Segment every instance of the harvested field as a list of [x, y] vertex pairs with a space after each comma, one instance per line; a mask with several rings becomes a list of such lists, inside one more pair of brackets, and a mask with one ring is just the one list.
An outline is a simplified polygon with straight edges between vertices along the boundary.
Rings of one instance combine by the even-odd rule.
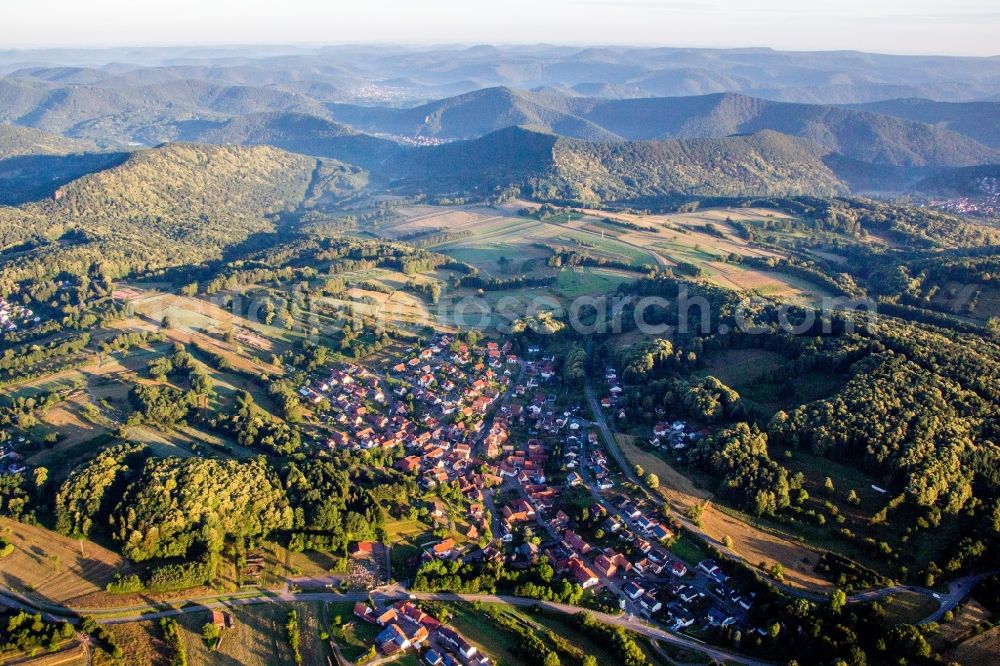
[[1000, 653], [1000, 627], [994, 627], [977, 636], [968, 639], [947, 652], [943, 656], [948, 663], [958, 663], [964, 666], [994, 666], [997, 662], [997, 657]]
[[14, 544], [15, 551], [1, 561], [0, 578], [4, 585], [17, 592], [55, 603], [68, 603], [87, 595], [101, 591], [117, 571], [123, 570], [126, 565], [122, 557], [91, 541], [72, 539], [43, 528], [20, 523], [0, 517], [0, 528], [5, 538]]
[[777, 562], [783, 566], [785, 582], [795, 587], [817, 590], [829, 590], [833, 586], [813, 571], [813, 566], [819, 561], [819, 552], [803, 544], [782, 538], [753, 526], [721, 511], [711, 504], [712, 494], [695, 486], [692, 481], [669, 465], [659, 456], [641, 449], [634, 442], [634, 437], [619, 435], [618, 440], [622, 451], [631, 464], [639, 464], [646, 470], [658, 474], [661, 483], [657, 490], [677, 512], [682, 514], [695, 503], [709, 501], [702, 515], [702, 528], [709, 537], [720, 543], [726, 535], [733, 539], [733, 550], [749, 564], [755, 566], [764, 561], [768, 565]]

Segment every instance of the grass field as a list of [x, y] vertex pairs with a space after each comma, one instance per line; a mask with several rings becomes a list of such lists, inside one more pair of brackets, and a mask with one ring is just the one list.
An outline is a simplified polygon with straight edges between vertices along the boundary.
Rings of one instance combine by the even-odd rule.
[[577, 267], [573, 268], [564, 268], [558, 273], [554, 289], [561, 295], [567, 298], [574, 298], [582, 296], [598, 295], [611, 292], [622, 284], [635, 281], [641, 276], [625, 272], [585, 267]]
[[[393, 520], [386, 523], [385, 530], [390, 539], [390, 559], [392, 575], [395, 580], [400, 581], [407, 579], [412, 572], [411, 567], [407, 564], [420, 556], [422, 545], [436, 540], [432, 533], [432, 529], [425, 523], [415, 520]], [[462, 543], [465, 539], [463, 535], [453, 532], [452, 536], [457, 543]]]
[[[380, 627], [362, 620], [353, 615], [353, 602], [333, 602], [328, 605], [328, 615], [331, 625], [331, 636], [337, 643], [344, 657], [351, 661], [357, 661], [360, 657], [368, 652], [373, 645], [375, 636], [379, 633]], [[340, 622], [336, 622], [339, 616]]]
[[46, 529], [0, 518], [0, 533], [16, 546], [14, 552], [0, 562], [0, 579], [6, 587], [20, 593], [55, 603], [67, 603], [103, 589], [117, 571], [124, 571], [127, 565], [120, 556], [90, 541], [71, 539]]
[[914, 624], [936, 611], [939, 606], [938, 602], [928, 595], [904, 591], [881, 600], [891, 624]]
[[[162, 632], [154, 621], [105, 625], [115, 637], [116, 642], [129, 657], [131, 663], [147, 666], [166, 666], [170, 663], [166, 655], [170, 652], [162, 637]], [[119, 663], [101, 650], [95, 650], [94, 666], [111, 666]]]
[[697, 486], [687, 477], [666, 463], [663, 458], [636, 445], [632, 436], [618, 435], [619, 446], [631, 464], [640, 464], [645, 470], [656, 473], [661, 481], [657, 491], [677, 512], [683, 514], [694, 504], [708, 502], [702, 514], [702, 529], [710, 538], [720, 541], [727, 536], [733, 540], [733, 550], [751, 565], [779, 563], [783, 566], [785, 581], [791, 585], [808, 589], [829, 589], [832, 585], [812, 570], [819, 559], [819, 553], [806, 545], [754, 526], [739, 517], [737, 511], [723, 511], [711, 502], [713, 495]]
[[964, 641], [943, 655], [947, 663], [957, 663], [963, 666], [994, 666], [997, 662], [997, 656], [1000, 652], [1000, 627], [995, 627]]
[[235, 627], [224, 631], [217, 649], [212, 651], [201, 636], [201, 627], [210, 620], [210, 613], [191, 613], [180, 617], [189, 663], [226, 666], [261, 666], [294, 665], [295, 661], [289, 645], [285, 626], [289, 611], [294, 608], [298, 612], [301, 640], [301, 652], [304, 664], [325, 664], [329, 649], [319, 637], [320, 626], [324, 610], [320, 602], [291, 604], [275, 603], [230, 608], [224, 611], [233, 617]]
[[[599, 664], [619, 664], [621, 659], [613, 646], [582, 631], [572, 616], [494, 604], [448, 604], [448, 608], [453, 614], [451, 624], [484, 653], [492, 657], [498, 666], [524, 664], [525, 658], [519, 647], [523, 639], [521, 634], [530, 633], [539, 638], [548, 648], [557, 652], [564, 663], [578, 663], [586, 655], [593, 655]], [[652, 665], [671, 663], [668, 654], [689, 664], [705, 664], [711, 661], [699, 653], [687, 650], [656, 649], [648, 640], [636, 638]], [[520, 628], [515, 632], [503, 624], [512, 622]]]

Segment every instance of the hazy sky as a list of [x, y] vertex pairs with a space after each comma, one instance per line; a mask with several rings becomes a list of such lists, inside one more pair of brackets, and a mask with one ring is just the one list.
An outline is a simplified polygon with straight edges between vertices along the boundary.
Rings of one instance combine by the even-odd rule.
[[0, 48], [27, 46], [81, 46], [201, 44], [326, 44], [367, 42], [432, 43], [539, 43], [733, 47], [756, 46], [803, 50], [854, 49], [878, 52], [1000, 55], [1000, 1], [991, 0], [369, 0], [0, 0]]

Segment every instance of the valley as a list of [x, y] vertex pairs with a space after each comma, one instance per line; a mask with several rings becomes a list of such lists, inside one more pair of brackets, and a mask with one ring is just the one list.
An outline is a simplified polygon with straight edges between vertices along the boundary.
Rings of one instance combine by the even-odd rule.
[[[989, 662], [1000, 604], [1000, 227], [995, 210], [994, 62], [925, 58], [920, 85], [886, 82], [918, 66], [904, 58], [770, 52], [549, 47], [385, 48], [344, 47], [229, 58], [199, 49], [122, 52], [35, 53], [45, 67], [0, 50], [0, 275], [0, 662], [103, 665], [360, 664], [743, 664], [916, 665]], [[911, 92], [950, 98], [951, 102], [894, 98]], [[126, 60], [84, 66], [111, 53]]]

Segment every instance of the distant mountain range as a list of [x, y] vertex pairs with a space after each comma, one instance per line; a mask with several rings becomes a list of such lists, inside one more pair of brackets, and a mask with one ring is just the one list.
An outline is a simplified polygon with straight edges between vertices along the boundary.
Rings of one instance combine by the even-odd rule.
[[735, 94], [714, 94], [705, 96], [615, 100], [572, 97], [548, 93], [539, 94], [505, 88], [490, 88], [406, 109], [330, 104], [330, 117], [366, 131], [411, 136], [471, 138], [509, 126], [518, 125], [589, 141], [654, 140], [673, 138], [714, 138], [771, 130], [803, 138], [851, 159], [894, 166], [966, 166], [1000, 160], [1000, 152], [959, 133], [920, 122], [867, 111], [828, 106], [768, 101]]
[[0, 53], [0, 74], [62, 86], [77, 85], [124, 89], [190, 79], [225, 86], [271, 86], [325, 101], [377, 100], [404, 103], [446, 97], [483, 88], [502, 86], [524, 89], [546, 88], [584, 96], [631, 97], [689, 96], [725, 92], [736, 92], [772, 100], [830, 104], [848, 104], [917, 97], [941, 101], [979, 101], [1000, 95], [1000, 59], [990, 58], [885, 55], [855, 52], [785, 52], [764, 48], [727, 49], [533, 46], [460, 46], [414, 47], [381, 45], [324, 47], [215, 47], [6, 50]]
[[[557, 47], [406, 49], [343, 48], [339, 49], [206, 50], [109, 52], [0, 52], [0, 148], [0, 204], [15, 204], [46, 197], [84, 175], [116, 167], [138, 148], [181, 142], [271, 147], [296, 154], [336, 160], [349, 189], [368, 183], [397, 190], [432, 193], [487, 192], [515, 185], [540, 197], [572, 201], [618, 201], [678, 194], [788, 194], [899, 193], [947, 178], [953, 170], [1000, 163], [1000, 102], [955, 101], [1000, 94], [1000, 60], [968, 58], [905, 58], [859, 54], [782, 54], [766, 50], [712, 51], [693, 49], [579, 49]], [[954, 101], [880, 97], [920, 92]], [[873, 99], [856, 93], [862, 88], [882, 91]], [[909, 88], [892, 81], [919, 81]], [[812, 98], [849, 104], [812, 103]]]

